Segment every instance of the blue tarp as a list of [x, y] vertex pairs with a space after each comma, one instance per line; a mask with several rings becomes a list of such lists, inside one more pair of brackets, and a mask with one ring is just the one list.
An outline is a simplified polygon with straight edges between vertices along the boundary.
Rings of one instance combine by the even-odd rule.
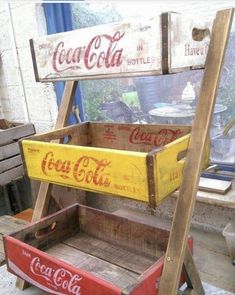
[[[71, 3], [44, 3], [43, 5], [44, 9], [47, 26], [47, 31], [48, 35], [51, 34], [73, 30], [72, 16], [71, 7]], [[75, 94], [74, 101], [74, 105], [79, 108], [80, 117], [81, 121], [84, 121], [84, 114], [82, 94], [80, 86], [78, 82], [78, 86]], [[56, 82], [55, 87], [57, 99], [57, 104], [60, 105], [61, 100], [64, 88], [64, 82]], [[79, 123], [76, 118], [72, 112], [69, 118], [68, 125]]]

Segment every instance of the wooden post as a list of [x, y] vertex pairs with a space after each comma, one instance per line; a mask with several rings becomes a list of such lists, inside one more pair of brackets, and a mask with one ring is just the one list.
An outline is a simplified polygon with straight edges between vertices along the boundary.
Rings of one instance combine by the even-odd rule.
[[[77, 85], [77, 81], [69, 81], [64, 84], [66, 85], [65, 86], [64, 91], [60, 106], [56, 123], [55, 128], [56, 129], [58, 129], [66, 126], [66, 124], [72, 108], [73, 100]], [[53, 185], [54, 184], [41, 182], [36, 202], [32, 219], [32, 221], [36, 221], [40, 219], [45, 216], [46, 216], [48, 210], [49, 202], [51, 196], [51, 192]], [[17, 278], [16, 286], [21, 290], [25, 289], [28, 285], [25, 281], [19, 278]]]
[[160, 283], [159, 295], [172, 295], [177, 293], [179, 279], [182, 268], [185, 255], [186, 242], [190, 226], [190, 223], [195, 204], [197, 188], [199, 180], [199, 176], [201, 169], [202, 158], [207, 135], [209, 130], [212, 115], [216, 98], [216, 94], [220, 79], [224, 57], [229, 35], [234, 11], [233, 9], [227, 9], [217, 13], [213, 28], [209, 49], [206, 62], [204, 75], [194, 122], [192, 128], [191, 138], [184, 168], [184, 174], [177, 202], [167, 249], [163, 271]]
[[186, 280], [188, 288], [185, 290], [189, 291], [192, 290], [196, 290], [196, 294], [199, 295], [205, 295], [205, 294], [200, 277], [197, 269], [196, 268], [193, 258], [188, 246], [186, 248], [183, 265], [183, 270], [186, 277]]

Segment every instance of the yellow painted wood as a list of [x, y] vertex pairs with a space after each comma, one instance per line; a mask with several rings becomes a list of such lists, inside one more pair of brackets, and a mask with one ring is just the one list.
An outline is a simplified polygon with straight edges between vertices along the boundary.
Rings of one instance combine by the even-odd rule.
[[40, 142], [28, 140], [23, 140], [22, 144], [28, 176], [31, 178], [44, 181], [67, 186], [75, 187], [87, 190], [128, 197], [138, 200], [148, 202], [147, 170], [146, 167], [146, 153], [133, 152], [80, 146]]
[[155, 182], [155, 190], [157, 197], [157, 202], [160, 202], [164, 197], [168, 195], [179, 187], [182, 179], [182, 174], [184, 163], [184, 158], [178, 161], [177, 158], [180, 152], [186, 151], [188, 147], [190, 135], [186, 135], [171, 143], [166, 145], [162, 150], [155, 154], [154, 159], [154, 172], [156, 181]]
[[[149, 202], [146, 160], [147, 153], [100, 148], [40, 142], [29, 140], [23, 140], [22, 144], [27, 172], [30, 178], [62, 185], [69, 186], [91, 191], [126, 197], [145, 202]], [[190, 135], [187, 135], [167, 145], [161, 150], [154, 155], [154, 166], [156, 201], [158, 203], [176, 189], [179, 188], [181, 182], [184, 163], [184, 159], [177, 161], [179, 153], [187, 150]]]

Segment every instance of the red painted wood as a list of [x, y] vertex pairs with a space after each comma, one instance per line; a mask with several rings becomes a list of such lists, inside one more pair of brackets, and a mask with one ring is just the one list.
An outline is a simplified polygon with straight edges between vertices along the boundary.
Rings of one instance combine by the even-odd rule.
[[[53, 257], [44, 252], [10, 236], [6, 236], [4, 239], [4, 243], [8, 268], [9, 271], [45, 291], [52, 294], [65, 295], [121, 295], [123, 290], [85, 271], [75, 267], [67, 263]], [[141, 275], [136, 285], [128, 290], [125, 290], [125, 294], [134, 295], [157, 295], [164, 262], [164, 257], [162, 257]], [[193, 240], [190, 236], [188, 240], [189, 247], [192, 252], [193, 249]], [[180, 285], [186, 282], [182, 274], [180, 282]]]
[[115, 286], [100, 279], [94, 276], [89, 273], [74, 267], [64, 262], [54, 258], [47, 254], [14, 238], [8, 236], [4, 238], [6, 253], [7, 263], [9, 271], [50, 294], [65, 295], [93, 295], [91, 294], [100, 295], [121, 295], [121, 290]]
[[[149, 295], [158, 295], [160, 280], [162, 273], [164, 261], [164, 257], [163, 257], [159, 260], [140, 276], [140, 282], [132, 292], [130, 292], [130, 295], [144, 295], [142, 294]], [[193, 249], [193, 240], [191, 236], [188, 240], [188, 244], [191, 251], [192, 253]], [[185, 281], [185, 279], [182, 273], [180, 280], [180, 287]]]

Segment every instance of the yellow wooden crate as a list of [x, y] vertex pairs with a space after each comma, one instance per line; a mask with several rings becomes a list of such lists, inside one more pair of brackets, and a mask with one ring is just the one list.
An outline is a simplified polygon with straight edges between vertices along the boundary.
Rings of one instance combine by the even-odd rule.
[[140, 201], [149, 202], [154, 206], [180, 186], [184, 161], [185, 152], [188, 146], [190, 135], [191, 126], [126, 124], [88, 122], [34, 136], [21, 142], [22, 151], [27, 174], [30, 178], [90, 191], [126, 197]]

